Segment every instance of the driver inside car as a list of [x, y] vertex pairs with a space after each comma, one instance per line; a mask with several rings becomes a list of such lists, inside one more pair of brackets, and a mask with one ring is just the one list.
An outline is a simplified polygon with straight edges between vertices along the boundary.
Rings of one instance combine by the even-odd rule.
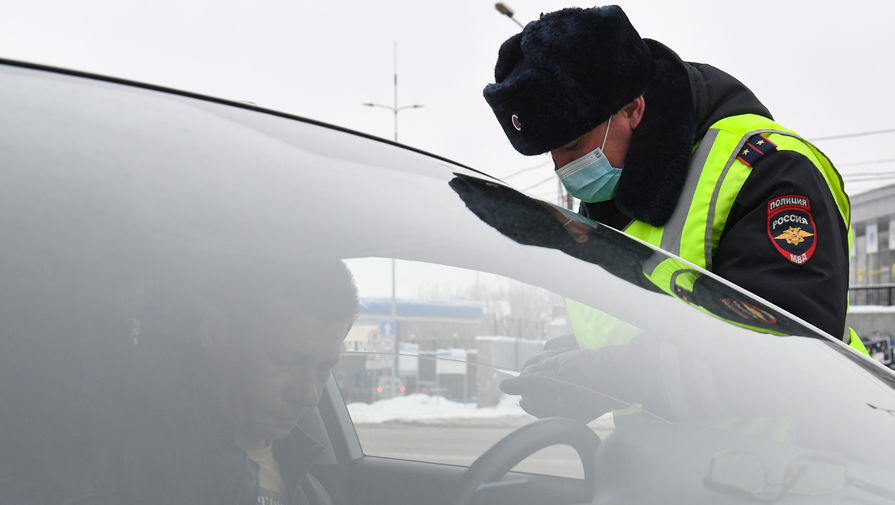
[[131, 444], [125, 494], [129, 503], [228, 503], [246, 505], [328, 504], [332, 502], [321, 484], [308, 472], [324, 449], [297, 426], [302, 417], [314, 410], [341, 350], [344, 339], [359, 309], [356, 288], [350, 272], [340, 260], [326, 260], [312, 265], [278, 268], [264, 262], [246, 267], [241, 263], [213, 269], [198, 283], [196, 321], [198, 335], [194, 366], [181, 373], [176, 365], [168, 363], [173, 373], [155, 369], [156, 388], [162, 395], [143, 395], [137, 440]]

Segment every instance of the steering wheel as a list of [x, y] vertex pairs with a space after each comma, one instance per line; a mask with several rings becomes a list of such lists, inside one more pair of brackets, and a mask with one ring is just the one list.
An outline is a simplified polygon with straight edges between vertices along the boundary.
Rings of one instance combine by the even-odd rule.
[[600, 443], [599, 437], [583, 423], [567, 418], [554, 417], [541, 419], [516, 429], [500, 440], [474, 461], [464, 474], [460, 482], [460, 490], [454, 505], [469, 505], [473, 497], [482, 484], [500, 479], [525, 458], [544, 448], [559, 444], [571, 446], [578, 454], [584, 468], [585, 499], [590, 501], [594, 492], [594, 458], [595, 452]]

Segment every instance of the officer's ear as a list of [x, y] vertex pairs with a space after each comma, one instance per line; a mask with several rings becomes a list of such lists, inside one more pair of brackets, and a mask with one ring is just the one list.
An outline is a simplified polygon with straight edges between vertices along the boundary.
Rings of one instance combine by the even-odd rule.
[[645, 101], [643, 96], [641, 95], [622, 108], [619, 115], [622, 120], [628, 122], [629, 126], [632, 130], [636, 128], [642, 120], [645, 109]]

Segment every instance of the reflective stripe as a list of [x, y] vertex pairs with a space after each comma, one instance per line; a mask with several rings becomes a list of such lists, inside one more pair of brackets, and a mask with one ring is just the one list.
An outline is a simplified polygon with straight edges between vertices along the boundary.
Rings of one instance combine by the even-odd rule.
[[673, 290], [678, 287], [682, 288], [689, 292], [693, 292], [696, 280], [703, 275], [696, 270], [688, 269], [681, 269], [676, 271], [671, 275], [670, 284], [670, 288]]
[[644, 261], [642, 269], [644, 274], [648, 277], [654, 276], [655, 269], [668, 258], [664, 254], [655, 253], [648, 258]]
[[[705, 231], [703, 245], [704, 263], [706, 270], [712, 271], [712, 264], [715, 214], [719, 195], [724, 181], [739, 152], [739, 148], [746, 142], [747, 137], [743, 137], [737, 145], [732, 151], [718, 178], [713, 190], [706, 216]], [[720, 130], [713, 130], [717, 132]]]
[[[700, 143], [692, 157], [687, 169], [687, 177], [678, 202], [693, 202], [702, 171], [719, 131], [715, 130], [710, 130]], [[660, 244], [661, 248], [675, 255], [680, 256], [683, 230], [690, 213], [690, 206], [678, 204], [674, 210], [670, 219], [665, 225]]]

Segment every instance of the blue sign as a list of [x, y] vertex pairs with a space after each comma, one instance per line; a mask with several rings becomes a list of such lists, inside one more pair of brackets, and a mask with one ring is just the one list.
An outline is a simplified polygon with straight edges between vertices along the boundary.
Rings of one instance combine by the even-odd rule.
[[395, 321], [380, 321], [379, 334], [383, 336], [395, 336]]

